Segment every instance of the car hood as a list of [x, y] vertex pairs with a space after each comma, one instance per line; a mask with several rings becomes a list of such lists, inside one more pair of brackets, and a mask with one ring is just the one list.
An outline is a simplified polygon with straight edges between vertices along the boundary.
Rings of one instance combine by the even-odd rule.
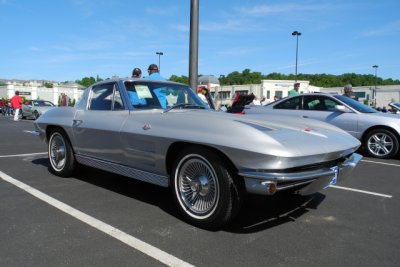
[[[234, 142], [239, 148], [248, 149], [262, 153], [271, 153], [276, 156], [289, 157], [294, 157], [308, 155], [336, 153], [349, 153], [353, 152], [360, 146], [360, 142], [349, 134], [333, 125], [323, 122], [310, 119], [303, 119], [286, 116], [268, 115], [238, 115], [219, 112], [195, 111], [176, 112], [166, 113], [166, 117], [170, 117], [173, 121], [178, 120], [185, 124], [185, 135], [180, 138], [186, 138], [190, 137], [199, 142], [203, 142], [207, 143], [212, 142], [217, 145], [230, 145]], [[252, 140], [248, 143], [246, 140]]]

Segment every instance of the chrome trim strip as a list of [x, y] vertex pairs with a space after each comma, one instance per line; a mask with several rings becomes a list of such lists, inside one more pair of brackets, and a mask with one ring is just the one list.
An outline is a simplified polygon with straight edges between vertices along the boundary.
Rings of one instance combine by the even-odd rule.
[[[263, 182], [268, 181], [274, 181], [277, 185], [277, 191], [280, 191], [299, 186], [306, 185], [297, 192], [303, 195], [311, 194], [327, 187], [332, 179], [336, 176], [338, 181], [342, 181], [348, 177], [361, 159], [363, 159], [361, 155], [354, 153], [343, 162], [334, 167], [321, 169], [317, 170], [292, 173], [283, 173], [275, 172], [271, 173], [267, 172], [239, 172], [239, 175], [243, 176], [244, 178], [246, 190], [250, 193], [265, 195], [269, 194], [267, 189]], [[279, 184], [284, 182], [287, 183], [280, 186]]]
[[81, 164], [85, 165], [110, 172], [114, 173], [128, 177], [138, 180], [157, 185], [164, 187], [169, 187], [169, 177], [167, 176], [154, 174], [152, 173], [136, 169], [122, 165], [93, 158], [80, 155], [75, 155], [76, 160]]

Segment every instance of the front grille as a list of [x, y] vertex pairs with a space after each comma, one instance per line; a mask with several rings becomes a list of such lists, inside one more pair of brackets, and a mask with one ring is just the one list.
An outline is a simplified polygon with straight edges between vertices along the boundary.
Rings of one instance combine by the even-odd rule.
[[339, 165], [339, 164], [344, 162], [349, 155], [347, 157], [343, 157], [335, 160], [324, 162], [307, 165], [285, 169], [280, 169], [272, 170], [270, 169], [265, 171], [268, 172], [289, 173], [292, 173], [310, 171], [322, 169], [326, 169]]

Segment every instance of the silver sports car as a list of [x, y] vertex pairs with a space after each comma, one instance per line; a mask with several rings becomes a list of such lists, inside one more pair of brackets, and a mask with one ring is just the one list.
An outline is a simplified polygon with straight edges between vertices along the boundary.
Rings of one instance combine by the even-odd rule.
[[260, 114], [283, 115], [289, 115], [298, 118], [310, 118], [327, 122], [332, 124], [346, 131], [361, 141], [366, 154], [372, 157], [379, 158], [392, 158], [399, 152], [400, 132], [400, 118], [397, 114], [383, 113], [350, 98], [342, 95], [333, 95], [321, 93], [312, 93], [308, 94], [300, 94], [292, 97], [288, 97], [264, 106], [248, 106], [244, 110], [244, 114]]
[[22, 106], [21, 112], [21, 116], [23, 119], [27, 118], [36, 119], [48, 110], [56, 107], [56, 105], [49, 101], [43, 100], [27, 100]]
[[104, 81], [87, 88], [75, 107], [66, 109], [60, 108], [49, 110], [35, 121], [36, 132], [47, 143], [51, 172], [63, 177], [72, 176], [80, 164], [86, 165], [165, 187], [170, 187], [176, 204], [184, 219], [196, 226], [208, 229], [216, 229], [232, 220], [238, 212], [245, 193], [270, 195], [285, 190], [300, 194], [312, 194], [349, 175], [362, 156], [355, 153], [360, 144], [358, 140], [337, 127], [312, 120], [273, 116], [266, 118], [255, 118], [213, 111], [186, 85], [171, 82], [140, 79], [118, 79]]

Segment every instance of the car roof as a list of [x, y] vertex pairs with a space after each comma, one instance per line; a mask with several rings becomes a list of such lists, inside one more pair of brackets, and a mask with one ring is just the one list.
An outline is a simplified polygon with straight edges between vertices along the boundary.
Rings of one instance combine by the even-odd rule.
[[161, 80], [142, 78], [132, 78], [126, 77], [128, 78], [116, 78], [104, 80], [96, 83], [91, 86], [113, 82], [118, 82], [116, 83], [130, 81], [134, 82], [135, 81], [139, 81], [153, 83], [161, 83], [174, 84], [178, 84], [188, 86], [188, 85], [181, 83], [176, 82], [167, 80]]

